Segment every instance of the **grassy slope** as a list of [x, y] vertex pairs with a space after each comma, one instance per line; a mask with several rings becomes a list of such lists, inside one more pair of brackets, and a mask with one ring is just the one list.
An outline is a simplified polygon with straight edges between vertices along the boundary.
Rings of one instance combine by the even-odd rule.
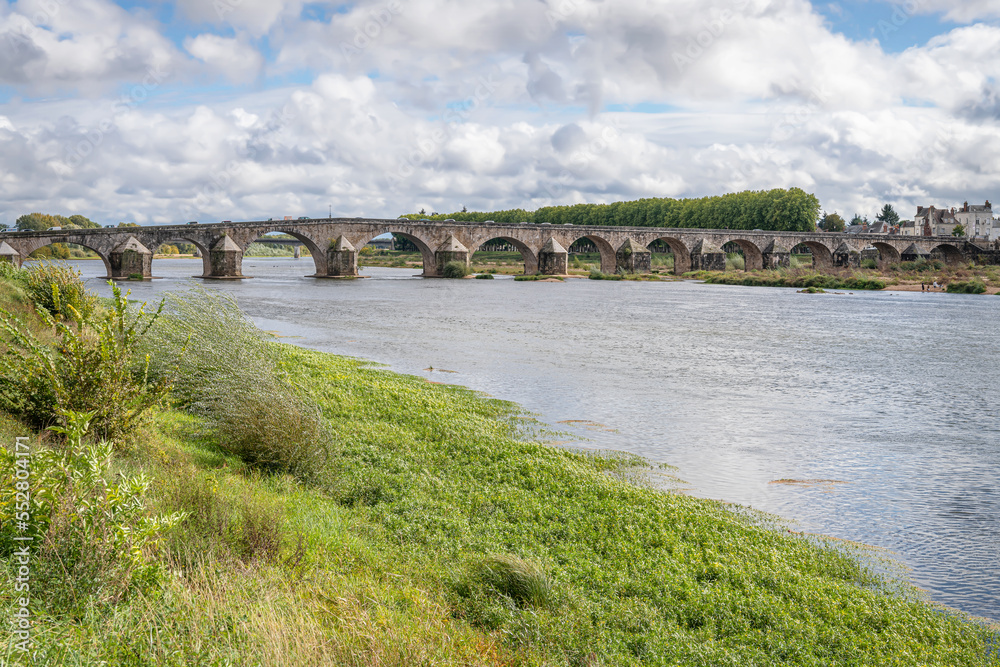
[[[986, 658], [991, 633], [920, 603], [887, 593], [848, 556], [785, 532], [760, 528], [715, 502], [656, 492], [619, 480], [620, 464], [518, 440], [512, 406], [465, 391], [369, 368], [355, 361], [286, 347], [288, 368], [312, 387], [337, 435], [339, 454], [323, 488], [303, 486], [288, 476], [258, 476], [222, 453], [195, 418], [174, 411], [161, 414], [143, 449], [120, 464], [154, 477], [151, 510], [188, 510], [190, 518], [164, 545], [172, 573], [160, 596], [131, 598], [111, 608], [97, 608], [80, 622], [42, 618], [38, 624], [44, 664], [290, 664], [385, 665], [446, 664], [626, 665], [631, 664], [1000, 664], [996, 653]], [[475, 568], [487, 554], [511, 554], [537, 562], [550, 578], [551, 591], [540, 604], [521, 603], [498, 592]], [[0, 589], [4, 608], [12, 601], [9, 578]], [[5, 442], [18, 430], [15, 423], [1, 422]]]

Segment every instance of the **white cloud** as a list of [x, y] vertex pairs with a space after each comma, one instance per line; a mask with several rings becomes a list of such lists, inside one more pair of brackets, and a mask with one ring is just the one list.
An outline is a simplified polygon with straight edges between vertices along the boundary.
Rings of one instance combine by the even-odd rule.
[[0, 62], [0, 83], [19, 86], [31, 94], [44, 94], [66, 89], [90, 96], [110, 90], [112, 86], [123, 82], [140, 81], [151, 72], [163, 74], [178, 68], [176, 48], [159, 33], [156, 25], [130, 14], [108, 0], [86, 0], [62, 1], [22, 0], [14, 5], [0, 4], [0, 47], [4, 52]]
[[266, 34], [284, 15], [293, 16], [297, 15], [302, 3], [297, 0], [177, 0], [177, 5], [191, 20], [216, 25], [228, 25], [247, 30], [256, 36]]
[[193, 56], [213, 67], [234, 83], [245, 83], [255, 80], [263, 68], [264, 58], [255, 48], [239, 38], [227, 38], [212, 34], [203, 34], [185, 40], [185, 49]]
[[[909, 0], [904, 3], [893, 2], [902, 5], [908, 13], [942, 13], [946, 19], [963, 23], [968, 23], [979, 20], [991, 19], [1000, 17], [1000, 7], [995, 0]], [[894, 0], [884, 0], [892, 2]]]
[[[871, 214], [884, 202], [893, 203], [906, 217], [915, 206], [997, 198], [1000, 151], [1000, 28], [983, 23], [960, 28], [900, 54], [885, 54], [875, 42], [854, 42], [832, 33], [806, 0], [726, 0], [710, 6], [697, 0], [565, 0], [462, 3], [451, 0], [362, 0], [319, 21], [301, 18], [302, 3], [222, 0], [231, 11], [220, 17], [213, 3], [181, 0], [178, 5], [192, 21], [219, 26], [220, 36], [201, 28], [182, 41], [197, 65], [160, 35], [162, 27], [102, 0], [82, 0], [36, 25], [18, 57], [0, 61], [0, 79], [22, 94], [72, 87], [92, 91], [97, 100], [59, 99], [11, 103], [0, 118], [0, 223], [34, 209], [85, 213], [103, 221], [165, 222], [320, 214], [331, 203], [344, 215], [396, 215], [423, 205], [436, 210], [507, 208], [656, 196], [700, 196], [738, 189], [800, 186], [817, 193], [826, 209]], [[157, 62], [175, 73], [163, 98], [122, 109], [99, 87], [137, 82]], [[241, 93], [219, 92], [192, 98], [183, 84], [207, 72], [249, 84]], [[0, 11], [0, 33], [16, 24], [34, 5], [24, 2]], [[268, 76], [299, 80], [308, 71], [311, 82], [268, 90]], [[267, 63], [250, 36], [263, 36], [277, 55]], [[652, 113], [606, 112], [644, 103], [668, 109]], [[985, 12], [989, 3], [966, 2], [954, 11]]]

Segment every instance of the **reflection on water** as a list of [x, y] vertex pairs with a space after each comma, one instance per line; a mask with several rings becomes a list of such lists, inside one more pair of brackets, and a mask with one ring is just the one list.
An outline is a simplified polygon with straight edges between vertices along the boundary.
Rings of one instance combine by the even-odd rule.
[[[570, 281], [559, 283], [421, 280], [408, 269], [367, 269], [364, 281], [307, 280], [312, 261], [263, 258], [244, 260], [244, 272], [257, 278], [239, 283], [202, 283], [232, 294], [261, 327], [288, 335], [297, 344], [386, 363], [396, 370], [430, 377], [440, 368], [456, 372], [434, 377], [517, 402], [593, 447], [628, 450], [679, 467], [677, 474], [696, 494], [746, 504], [793, 519], [801, 529], [886, 547], [913, 569], [913, 580], [936, 600], [981, 616], [1000, 617], [1000, 420], [994, 406], [1000, 379], [1000, 298], [916, 293], [797, 294], [795, 290], [661, 283]], [[165, 290], [183, 289], [201, 266], [198, 260], [155, 260], [154, 273], [164, 279], [130, 285], [135, 296], [148, 299]], [[88, 276], [104, 273], [98, 262], [80, 263]]]

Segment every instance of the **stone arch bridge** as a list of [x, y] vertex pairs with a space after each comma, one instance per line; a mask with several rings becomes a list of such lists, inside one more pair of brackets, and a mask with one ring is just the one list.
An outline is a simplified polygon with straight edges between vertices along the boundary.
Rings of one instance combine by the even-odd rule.
[[33, 251], [53, 243], [72, 243], [91, 249], [104, 260], [110, 279], [152, 278], [152, 257], [162, 244], [181, 242], [196, 245], [203, 258], [202, 278], [242, 279], [242, 257], [248, 246], [265, 234], [283, 231], [307, 246], [315, 264], [314, 278], [352, 277], [358, 274], [358, 250], [377, 236], [392, 232], [415, 243], [423, 258], [423, 276], [434, 277], [442, 275], [444, 265], [454, 260], [467, 264], [481, 245], [496, 238], [507, 242], [521, 253], [527, 274], [566, 274], [569, 248], [578, 241], [587, 240], [600, 252], [602, 272], [647, 272], [650, 267], [650, 245], [659, 240], [673, 251], [675, 274], [695, 270], [725, 270], [725, 247], [741, 249], [747, 270], [788, 266], [792, 249], [804, 245], [812, 254], [817, 268], [860, 266], [862, 250], [876, 248], [881, 265], [936, 256], [952, 263], [975, 260], [981, 263], [998, 263], [1000, 252], [954, 237], [915, 237], [822, 233], [751, 231], [645, 227], [638, 228], [537, 224], [510, 224], [354, 218], [199, 224], [0, 233], [0, 258], [20, 265]]

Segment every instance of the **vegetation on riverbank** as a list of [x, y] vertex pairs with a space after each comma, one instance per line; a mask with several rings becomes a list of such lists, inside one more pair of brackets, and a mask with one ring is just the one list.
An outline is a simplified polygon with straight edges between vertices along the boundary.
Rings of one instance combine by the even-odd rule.
[[880, 290], [885, 288], [887, 283], [879, 278], [859, 273], [820, 273], [810, 270], [797, 269], [793, 270], [780, 269], [774, 270], [747, 272], [720, 272], [698, 271], [686, 273], [685, 277], [702, 280], [711, 284], [776, 287], [867, 290]]
[[[515, 406], [466, 390], [388, 372], [360, 362], [271, 342], [224, 297], [196, 292], [173, 297], [138, 349], [151, 356], [147, 381], [173, 383], [172, 394], [130, 440], [99, 460], [85, 457], [87, 441], [46, 431], [33, 437], [34, 462], [51, 455], [69, 470], [96, 470], [87, 483], [63, 488], [55, 503], [34, 508], [34, 516], [50, 516], [55, 505], [69, 518], [83, 500], [113, 496], [129, 499], [132, 511], [96, 516], [90, 524], [53, 521], [43, 531], [73, 537], [71, 553], [38, 552], [33, 563], [54, 582], [61, 562], [63, 587], [32, 589], [36, 664], [110, 664], [415, 665], [865, 664], [999, 665], [996, 632], [919, 601], [909, 588], [877, 577], [841, 546], [790, 533], [753, 512], [646, 487], [647, 464], [632, 456], [596, 456], [557, 449], [530, 440], [532, 425]], [[16, 603], [9, 506], [0, 504], [0, 614], [10, 614]], [[19, 314], [36, 337], [48, 334], [18, 278], [0, 283], [0, 305]], [[99, 531], [141, 527], [149, 539], [123, 554], [100, 549]], [[29, 429], [12, 416], [0, 416], [0, 434], [6, 447]], [[8, 623], [0, 631], [3, 661], [18, 660]], [[286, 443], [297, 453], [315, 452], [305, 466], [276, 450]], [[115, 317], [107, 306], [94, 317]]]

